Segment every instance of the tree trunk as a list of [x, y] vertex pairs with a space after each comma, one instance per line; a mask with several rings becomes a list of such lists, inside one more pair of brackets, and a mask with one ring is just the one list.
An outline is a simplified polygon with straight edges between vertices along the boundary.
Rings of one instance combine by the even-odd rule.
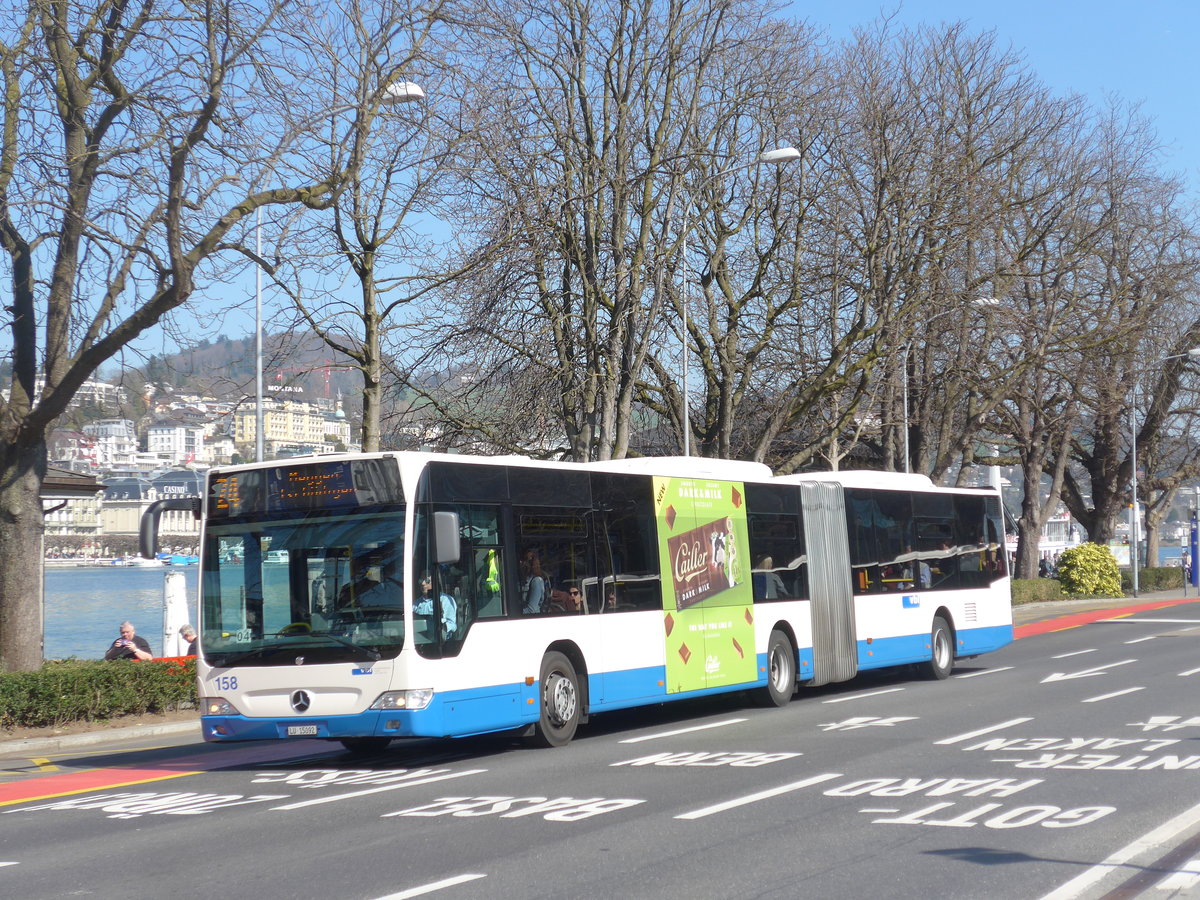
[[1025, 509], [1017, 524], [1018, 543], [1014, 571], [1014, 577], [1020, 579], [1032, 579], [1038, 577], [1038, 567], [1040, 556], [1040, 539], [1041, 525], [1030, 520], [1029, 510]]
[[46, 455], [44, 443], [32, 446], [10, 445], [0, 457], [0, 672], [33, 671], [41, 667], [43, 660], [43, 605], [41, 548], [44, 524], [40, 492], [46, 469]]

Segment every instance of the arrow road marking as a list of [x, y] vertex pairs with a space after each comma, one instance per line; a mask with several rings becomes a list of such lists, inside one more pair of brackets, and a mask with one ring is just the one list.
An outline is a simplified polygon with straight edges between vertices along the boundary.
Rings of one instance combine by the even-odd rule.
[[955, 736], [939, 740], [935, 742], [938, 745], [948, 745], [972, 739], [979, 736], [1008, 728], [1028, 722], [1033, 721], [1033, 717], [1022, 717], [1003, 722], [973, 731]]
[[1128, 659], [1118, 662], [1099, 666], [1073, 673], [1054, 673], [1043, 679], [1040, 683], [1046, 683], [1079, 678], [1091, 677], [1095, 675], [1107, 674], [1108, 670], [1120, 666], [1137, 662], [1137, 659]]

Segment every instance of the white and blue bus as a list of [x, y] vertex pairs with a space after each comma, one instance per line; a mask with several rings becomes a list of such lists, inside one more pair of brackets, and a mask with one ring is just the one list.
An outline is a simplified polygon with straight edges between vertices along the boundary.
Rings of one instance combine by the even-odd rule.
[[[844, 681], [866, 669], [915, 664], [937, 679], [948, 676], [956, 659], [996, 650], [1012, 641], [1011, 603], [1000, 502], [994, 491], [935, 487], [925, 476], [870, 472], [843, 472], [776, 477], [760, 464], [695, 458], [647, 458], [584, 464], [401, 452], [310, 457], [213, 469], [196, 512], [202, 519], [198, 673], [203, 735], [211, 741], [326, 737], [365, 752], [396, 738], [462, 736], [524, 728], [546, 746], [563, 746], [593, 713], [729, 691], [753, 690], [764, 703], [784, 706], [799, 686]], [[159, 512], [182, 501], [162, 501], [143, 520], [143, 553], [153, 552]]]

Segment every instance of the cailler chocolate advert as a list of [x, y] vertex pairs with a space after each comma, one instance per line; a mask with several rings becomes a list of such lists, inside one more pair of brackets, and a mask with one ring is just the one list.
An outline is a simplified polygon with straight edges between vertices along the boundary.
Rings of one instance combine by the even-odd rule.
[[748, 562], [748, 536], [742, 483], [694, 479], [655, 477], [654, 486], [661, 569], [663, 573], [664, 639], [666, 646], [667, 692], [675, 692], [751, 682], [756, 678], [754, 622]]
[[676, 609], [683, 609], [705, 600], [713, 595], [736, 586], [740, 572], [733, 521], [730, 516], [705, 524], [674, 537], [669, 537], [667, 543], [672, 565]]

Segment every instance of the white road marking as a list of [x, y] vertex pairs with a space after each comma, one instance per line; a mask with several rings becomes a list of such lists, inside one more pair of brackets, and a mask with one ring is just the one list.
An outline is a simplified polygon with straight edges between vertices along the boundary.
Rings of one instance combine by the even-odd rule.
[[1136, 692], [1144, 689], [1144, 687], [1132, 687], [1126, 689], [1098, 696], [1080, 701], [1086, 703], [1090, 703], [1097, 702]]
[[1143, 642], [1150, 641], [1157, 639], [1158, 635], [1151, 635], [1123, 642], [1128, 645], [1131, 644], [1135, 644]]
[[0, 861], [0, 867], [17, 865], [20, 863], [13, 861]]
[[1144, 624], [1148, 623], [1163, 624], [1182, 624], [1195, 625], [1200, 624], [1200, 620], [1196, 619], [1151, 618], [1114, 618], [1099, 620], [1102, 624]]
[[685, 728], [627, 739], [618, 742], [622, 744], [629, 744], [695, 732], [745, 722], [746, 718], [735, 718], [703, 725]]
[[464, 874], [426, 885], [387, 895], [377, 900], [406, 900], [471, 881], [487, 877], [485, 874]]
[[1090, 868], [1040, 899], [1043, 900], [1073, 900], [1084, 895], [1086, 891], [1118, 867], [1128, 863], [1140, 854], [1157, 848], [1176, 838], [1178, 834], [1200, 823], [1200, 803], [1189, 809], [1112, 854], [1101, 863]]
[[796, 782], [752, 794], [676, 816], [679, 820], [693, 820], [787, 793], [837, 778], [842, 777], [839, 773], [826, 773]]
[[1195, 858], [1183, 865], [1179, 869], [1156, 884], [1154, 888], [1165, 890], [1187, 890], [1200, 884], [1200, 858]]
[[1089, 653], [1096, 652], [1097, 647], [1088, 649], [1080, 650], [1062, 654], [1051, 657], [1053, 659], [1061, 659]]
[[952, 676], [953, 678], [960, 679], [970, 678], [985, 675], [1011, 670], [1013, 667], [1006, 666], [997, 668], [989, 669]]
[[1091, 677], [1097, 675], [1108, 674], [1108, 670], [1120, 666], [1137, 662], [1137, 659], [1128, 659], [1119, 662], [1101, 665], [1074, 673], [1054, 673], [1047, 677], [1042, 679], [1041, 683], [1046, 683], [1073, 679]]
[[1179, 673], [1179, 677], [1185, 677], [1196, 674], [1200, 673], [1200, 668], [1196, 668]]
[[885, 689], [843, 697], [835, 698], [823, 701], [823, 703], [830, 704], [845, 702], [867, 698], [905, 690], [902, 686], [897, 688]]
[[403, 782], [332, 796], [321, 797], [311, 800], [270, 808], [274, 810], [292, 810], [399, 789], [417, 785], [438, 782], [486, 772], [486, 769], [471, 769], [462, 771]]
[[948, 745], [971, 739], [989, 733], [1025, 723], [1033, 720], [1033, 717], [1023, 717], [1010, 720], [991, 726], [953, 737], [940, 740], [935, 742], [936, 745]]

